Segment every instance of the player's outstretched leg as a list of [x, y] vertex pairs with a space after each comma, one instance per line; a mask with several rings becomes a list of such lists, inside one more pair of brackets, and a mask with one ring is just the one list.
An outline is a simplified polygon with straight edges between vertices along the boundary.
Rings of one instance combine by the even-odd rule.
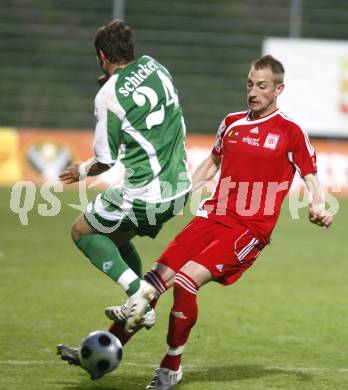
[[[153, 299], [149, 307], [145, 309], [145, 313], [140, 322], [140, 326], [134, 329], [133, 333], [130, 334], [125, 331], [126, 315], [128, 310], [127, 305], [110, 307], [105, 310], [106, 316], [114, 321], [109, 330], [113, 334], [119, 339], [122, 345], [125, 345], [134, 334], [143, 327], [150, 329], [155, 324], [156, 316], [154, 308], [157, 302], [157, 299]], [[79, 353], [79, 349], [63, 344], [59, 344], [57, 347], [57, 354], [60, 355], [61, 359], [68, 362], [68, 363], [76, 366], [80, 366]], [[155, 284], [158, 298], [168, 287], [157, 271], [150, 271], [144, 276], [148, 281]]]
[[196, 296], [198, 290], [198, 286], [185, 272], [179, 271], [175, 277], [174, 282], [174, 303], [169, 316], [169, 325], [167, 337], [168, 350], [161, 362], [160, 367], [156, 369], [154, 377], [145, 389], [169, 390], [181, 381], [183, 374], [181, 366], [181, 359], [183, 351], [191, 330], [196, 322], [198, 314], [198, 310]]

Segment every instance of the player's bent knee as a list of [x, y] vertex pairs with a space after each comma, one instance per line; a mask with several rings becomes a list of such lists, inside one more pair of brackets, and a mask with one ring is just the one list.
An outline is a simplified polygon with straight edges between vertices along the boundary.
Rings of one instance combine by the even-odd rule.
[[84, 235], [94, 233], [93, 229], [89, 226], [82, 215], [76, 219], [71, 228], [71, 236], [74, 242], [76, 242]]
[[172, 287], [173, 285], [176, 273], [176, 272], [164, 264], [160, 263], [155, 263], [153, 270], [154, 270], [159, 274], [163, 281], [166, 285], [168, 289]]
[[200, 264], [194, 261], [189, 261], [182, 267], [180, 271], [184, 273], [190, 277], [197, 285], [199, 287], [208, 282], [212, 280], [212, 274], [207, 268]]
[[81, 238], [81, 235], [76, 222], [72, 225], [71, 230], [71, 236], [73, 241], [76, 242]]

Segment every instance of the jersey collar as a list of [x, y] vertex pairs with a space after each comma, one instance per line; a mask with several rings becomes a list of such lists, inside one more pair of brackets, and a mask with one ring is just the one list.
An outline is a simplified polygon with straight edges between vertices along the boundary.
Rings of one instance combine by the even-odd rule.
[[255, 123], [263, 122], [263, 121], [267, 120], [272, 117], [278, 114], [280, 110], [278, 108], [269, 114], [256, 119], [250, 119], [251, 111], [249, 108], [246, 119], [248, 122]]

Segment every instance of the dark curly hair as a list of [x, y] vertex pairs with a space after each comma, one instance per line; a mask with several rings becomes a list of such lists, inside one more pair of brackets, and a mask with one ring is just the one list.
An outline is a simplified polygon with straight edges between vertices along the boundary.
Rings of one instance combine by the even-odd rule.
[[134, 60], [133, 30], [123, 21], [117, 19], [98, 29], [95, 35], [95, 47], [98, 56], [101, 49], [109, 62], [123, 64]]

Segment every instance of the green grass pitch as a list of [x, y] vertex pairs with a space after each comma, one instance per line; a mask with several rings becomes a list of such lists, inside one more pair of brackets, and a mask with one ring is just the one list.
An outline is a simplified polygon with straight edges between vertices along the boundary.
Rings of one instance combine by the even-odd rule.
[[[178, 388], [184, 390], [209, 390], [348, 389], [348, 325], [347, 299], [348, 251], [347, 236], [348, 200], [341, 200], [339, 212], [331, 229], [325, 231], [307, 222], [305, 210], [301, 214], [300, 220], [292, 220], [285, 206], [271, 244], [265, 249], [253, 267], [233, 286], [225, 287], [212, 283], [202, 288], [199, 294], [199, 320], [193, 331], [184, 356], [184, 380]], [[153, 330], [140, 332], [124, 349], [124, 358], [120, 368], [96, 382], [90, 381], [86, 373], [59, 360], [54, 346], [61, 342], [77, 345], [86, 334], [93, 330], [107, 328], [109, 323], [102, 312], [106, 306], [120, 303], [124, 298], [121, 290], [91, 265], [74, 246], [70, 239], [70, 226], [78, 212], [67, 205], [77, 200], [77, 191], [66, 191], [59, 195], [63, 205], [61, 213], [54, 217], [38, 216], [37, 205], [29, 214], [29, 226], [21, 226], [17, 215], [9, 210], [10, 189], [1, 188], [0, 193], [0, 218], [1, 224], [0, 249], [0, 389], [31, 390], [133, 390], [144, 389], [166, 348], [165, 338], [168, 314], [172, 299], [171, 291], [163, 296], [158, 308], [158, 322]], [[144, 260], [144, 270], [148, 268], [175, 234], [184, 226], [191, 217], [188, 213], [169, 222], [156, 240], [141, 238], [134, 240]], [[37, 203], [45, 203], [38, 195]]]

